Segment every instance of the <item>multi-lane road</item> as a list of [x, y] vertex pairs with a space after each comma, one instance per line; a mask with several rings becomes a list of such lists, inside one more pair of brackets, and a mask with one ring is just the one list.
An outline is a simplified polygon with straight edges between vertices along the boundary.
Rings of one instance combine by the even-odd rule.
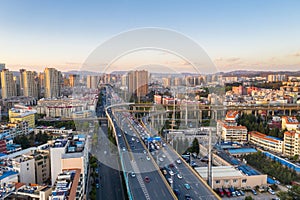
[[[118, 151], [120, 155], [121, 166], [125, 180], [128, 193], [130, 199], [181, 199], [201, 199], [219, 199], [216, 195], [190, 166], [167, 144], [161, 143], [157, 149], [149, 151], [147, 143], [145, 139], [157, 134], [153, 129], [151, 130], [149, 125], [144, 126], [133, 117], [130, 113], [126, 111], [126, 106], [122, 106], [122, 100], [110, 90], [106, 96], [108, 97], [109, 101], [106, 107], [106, 113], [114, 130], [117, 143]], [[119, 112], [119, 109], [124, 109], [123, 111]], [[119, 106], [109, 106], [117, 104]], [[162, 171], [166, 173], [163, 176]]]

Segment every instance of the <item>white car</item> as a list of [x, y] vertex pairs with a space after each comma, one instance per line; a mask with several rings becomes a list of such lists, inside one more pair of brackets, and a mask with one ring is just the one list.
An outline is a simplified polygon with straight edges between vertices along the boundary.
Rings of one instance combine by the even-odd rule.
[[163, 153], [162, 156], [163, 158], [167, 158], [166, 157]]
[[163, 162], [164, 160], [161, 156], [159, 159], [160, 162]]
[[150, 157], [148, 156], [145, 158], [148, 160], [150, 160]]
[[171, 176], [175, 174], [174, 173], [171, 169], [169, 172], [169, 173]]
[[181, 179], [183, 178], [181, 174], [178, 173], [177, 176], [180, 180]]
[[176, 160], [177, 163], [180, 164], [182, 163], [180, 159]]
[[170, 178], [168, 178], [168, 181], [171, 185], [173, 182], [174, 181]]

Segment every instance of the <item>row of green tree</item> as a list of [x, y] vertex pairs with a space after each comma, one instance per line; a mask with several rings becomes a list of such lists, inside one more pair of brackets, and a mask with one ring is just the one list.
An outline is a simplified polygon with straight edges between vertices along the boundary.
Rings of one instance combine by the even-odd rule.
[[257, 131], [267, 135], [276, 137], [281, 138], [285, 137], [284, 136], [284, 132], [287, 130], [280, 130], [280, 129], [276, 127], [274, 128], [270, 128], [267, 122], [267, 119], [264, 118], [260, 115], [256, 116], [251, 114], [244, 114], [240, 116], [237, 121], [239, 125], [242, 125], [246, 127], [249, 132], [252, 131]]
[[48, 143], [46, 142], [52, 138], [52, 137], [46, 133], [42, 133], [40, 132], [36, 134], [32, 133], [28, 135], [24, 135], [18, 136], [14, 138], [14, 143], [16, 144], [20, 144], [23, 150], [30, 147], [37, 146], [41, 144]]
[[289, 184], [293, 181], [297, 181], [300, 180], [300, 176], [298, 175], [297, 175], [296, 171], [283, 166], [278, 162], [274, 161], [270, 159], [265, 155], [262, 152], [258, 151], [258, 152], [253, 154], [249, 154], [244, 157], [248, 164], [254, 167], [259, 171], [265, 174], [267, 174], [278, 179], [281, 183], [288, 184]]

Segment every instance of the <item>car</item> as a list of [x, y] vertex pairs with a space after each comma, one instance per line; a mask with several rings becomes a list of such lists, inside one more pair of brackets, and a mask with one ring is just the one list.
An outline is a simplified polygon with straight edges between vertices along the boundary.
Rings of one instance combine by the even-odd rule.
[[99, 183], [96, 183], [96, 187], [98, 190], [100, 186]]
[[121, 137], [121, 134], [118, 134], [118, 137]]
[[241, 196], [240, 192], [239, 191], [235, 191], [235, 192], [237, 196]]
[[146, 154], [148, 152], [145, 150], [143, 150], [143, 153]]
[[187, 190], [190, 190], [191, 188], [191, 186], [187, 183], [185, 183], [184, 186]]
[[130, 172], [131, 177], [134, 177], [132, 178], [136, 177], [135, 173], [134, 172]]
[[171, 185], [173, 182], [174, 181], [170, 178], [168, 178], [168, 181]]
[[150, 181], [150, 179], [147, 175], [145, 178], [144, 176], [144, 181], [147, 183], [151, 182]]
[[222, 191], [224, 191], [223, 194], [224, 192], [223, 197], [224, 195], [225, 193], [227, 197], [230, 197], [231, 195], [231, 191], [230, 193], [229, 189], [226, 188]]
[[133, 141], [135, 141], [135, 138], [133, 137], [130, 139]]
[[162, 154], [162, 157], [165, 158], [166, 158], [166, 155]]
[[169, 165], [170, 168], [174, 168], [174, 164], [172, 163], [170, 164]]
[[[220, 197], [224, 197], [224, 190], [221, 188], [217, 188], [217, 193], [218, 193]], [[227, 196], [228, 196], [228, 195], [227, 194]]]
[[165, 176], [167, 175], [167, 172], [164, 168], [162, 171]]
[[175, 173], [171, 170], [169, 170], [170, 177], [171, 176], [175, 175], [173, 174]]
[[148, 155], [146, 158], [149, 162], [150, 158]]
[[185, 194], [185, 200], [192, 200], [191, 196], [189, 194]]
[[136, 142], [139, 143], [140, 142], [137, 138]]
[[126, 148], [124, 147], [121, 149], [124, 151], [126, 151]]
[[177, 164], [181, 164], [182, 163], [180, 159], [176, 160]]
[[251, 190], [254, 195], [257, 195], [257, 192], [253, 189]]
[[291, 185], [287, 185], [286, 186], [288, 189], [292, 189], [292, 186]]
[[163, 143], [162, 146], [165, 147], [166, 145], [166, 143]]
[[181, 179], [183, 178], [181, 174], [178, 173], [177, 176], [180, 180]]
[[180, 196], [180, 193], [179, 189], [173, 189], [175, 195], [178, 197]]
[[98, 175], [99, 172], [99, 169], [97, 168], [96, 167], [95, 171]]
[[159, 159], [160, 162], [163, 162], [164, 160], [161, 156]]
[[268, 192], [273, 195], [275, 195], [275, 192], [271, 189], [269, 189]]

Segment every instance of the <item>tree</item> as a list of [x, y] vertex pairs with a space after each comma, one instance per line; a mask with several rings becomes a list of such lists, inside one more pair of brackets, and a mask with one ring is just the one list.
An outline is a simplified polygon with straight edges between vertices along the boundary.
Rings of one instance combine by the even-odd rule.
[[199, 143], [197, 138], [194, 138], [193, 142], [192, 143], [192, 152], [195, 152], [198, 156], [199, 152]]
[[245, 200], [252, 200], [254, 199], [250, 196], [247, 196], [246, 195]]

